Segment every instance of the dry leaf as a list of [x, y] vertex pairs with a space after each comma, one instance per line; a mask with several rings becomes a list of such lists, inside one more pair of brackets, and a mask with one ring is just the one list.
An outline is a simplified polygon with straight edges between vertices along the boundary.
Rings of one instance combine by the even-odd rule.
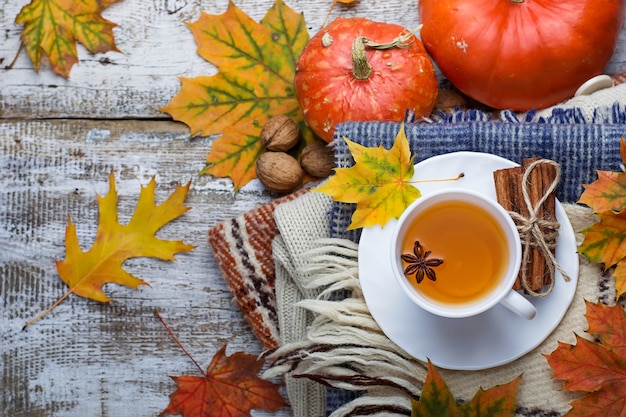
[[15, 20], [16, 24], [24, 25], [21, 38], [36, 71], [38, 71], [43, 57], [47, 57], [54, 72], [68, 79], [72, 66], [78, 62], [76, 42], [81, 42], [92, 54], [109, 51], [117, 51], [112, 30], [116, 24], [105, 19], [101, 16], [102, 10], [118, 0], [84, 0], [80, 1], [68, 0], [32, 0], [32, 2], [22, 8]]
[[98, 196], [99, 214], [99, 223], [94, 243], [90, 250], [84, 252], [79, 245], [75, 226], [69, 218], [66, 232], [66, 258], [56, 263], [59, 276], [69, 287], [66, 293], [49, 308], [23, 327], [26, 327], [49, 312], [72, 293], [84, 297], [103, 302], [109, 301], [102, 288], [105, 283], [114, 283], [136, 289], [141, 285], [149, 284], [125, 271], [122, 264], [127, 260], [138, 257], [150, 257], [165, 260], [174, 260], [174, 254], [190, 251], [195, 247], [178, 240], [164, 240], [155, 236], [156, 232], [165, 225], [185, 213], [189, 209], [183, 204], [191, 183], [184, 186], [179, 185], [169, 198], [160, 205], [155, 205], [155, 191], [156, 183], [153, 177], [147, 187], [142, 187], [135, 213], [126, 225], [119, 224], [117, 213], [117, 194], [114, 175], [109, 174], [110, 189], [105, 197]]
[[[584, 254], [591, 262], [603, 263], [606, 270], [616, 265], [613, 275], [615, 278], [618, 298], [626, 292], [626, 173], [619, 172], [598, 171], [598, 180], [589, 185], [584, 185], [585, 189], [578, 202], [590, 206], [599, 218], [599, 222], [582, 231], [585, 238], [579, 248], [579, 253]], [[626, 163], [626, 142], [623, 138], [620, 143], [620, 151], [622, 163]]]
[[394, 144], [390, 150], [386, 150], [381, 146], [377, 148], [367, 148], [345, 139], [355, 162], [354, 166], [347, 168], [335, 168], [335, 175], [315, 191], [324, 193], [332, 197], [336, 201], [348, 203], [356, 203], [356, 209], [347, 230], [378, 225], [384, 226], [388, 220], [399, 217], [408, 205], [421, 196], [420, 192], [411, 182], [414, 173], [413, 158], [410, 154], [409, 144], [402, 126], [395, 139]]
[[583, 397], [572, 402], [572, 409], [567, 413], [567, 417], [587, 417], [591, 416], [618, 417], [626, 415], [626, 311], [619, 305], [612, 307], [602, 304], [587, 303], [586, 315], [589, 326], [587, 332], [597, 341], [593, 342], [576, 335], [575, 346], [560, 342], [557, 348], [546, 357], [554, 372], [554, 378], [565, 380], [564, 389], [570, 391], [581, 391], [586, 393]]
[[[608, 211], [619, 211], [626, 206], [626, 172], [597, 171], [598, 179], [591, 184], [582, 185], [585, 189], [578, 202], [589, 206], [597, 213]], [[623, 137], [620, 141], [620, 152], [622, 164], [626, 165], [626, 142]]]
[[516, 396], [521, 376], [519, 376], [507, 384], [499, 385], [486, 390], [480, 388], [476, 393], [471, 401], [458, 405], [447, 385], [429, 360], [427, 376], [419, 400], [413, 400], [411, 417], [514, 417], [516, 409]]
[[224, 416], [239, 417], [250, 416], [250, 409], [260, 409], [272, 412], [287, 405], [278, 391], [278, 385], [257, 376], [264, 362], [254, 355], [238, 352], [226, 357], [226, 345], [215, 354], [204, 376], [177, 376], [172, 378], [179, 387], [170, 396], [170, 403], [160, 415], [175, 414], [187, 417], [220, 417]]
[[231, 177], [236, 190], [256, 177], [255, 162], [264, 149], [259, 137], [262, 126], [274, 115], [287, 115], [302, 125], [303, 119], [293, 88], [296, 60], [309, 38], [303, 16], [294, 12], [281, 0], [277, 0], [260, 23], [255, 22], [231, 2], [226, 12], [220, 15], [202, 14], [197, 21], [189, 24], [198, 45], [198, 54], [218, 67], [219, 74], [194, 78], [181, 78], [182, 86], [179, 92], [162, 111], [169, 113], [173, 118], [188, 124], [192, 134], [212, 135], [223, 134], [214, 142], [207, 159], [207, 165], [202, 173], [220, 177]]

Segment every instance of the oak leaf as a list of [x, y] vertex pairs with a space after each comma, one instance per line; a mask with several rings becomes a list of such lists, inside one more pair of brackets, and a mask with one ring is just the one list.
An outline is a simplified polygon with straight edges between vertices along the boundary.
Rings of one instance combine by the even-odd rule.
[[66, 293], [49, 308], [25, 325], [26, 327], [46, 314], [71, 294], [106, 303], [110, 300], [103, 291], [103, 284], [114, 283], [135, 289], [148, 283], [123, 270], [123, 263], [131, 258], [150, 257], [165, 260], [174, 260], [174, 254], [191, 251], [194, 247], [179, 240], [164, 240], [155, 236], [156, 232], [168, 223], [185, 213], [189, 208], [183, 204], [191, 183], [184, 186], [179, 185], [166, 201], [159, 205], [155, 205], [155, 194], [156, 182], [153, 177], [146, 187], [141, 188], [137, 207], [130, 221], [125, 226], [119, 223], [117, 213], [117, 194], [114, 176], [111, 172], [109, 178], [110, 188], [106, 197], [98, 196], [99, 214], [99, 222], [93, 246], [86, 253], [81, 249], [73, 222], [69, 218], [65, 236], [66, 256], [64, 260], [56, 262], [57, 270], [61, 279], [69, 287]]
[[349, 203], [356, 203], [356, 209], [352, 217], [348, 230], [377, 225], [385, 225], [388, 220], [399, 217], [408, 205], [421, 196], [420, 191], [411, 183], [414, 172], [414, 165], [403, 126], [398, 133], [391, 149], [387, 150], [380, 146], [376, 148], [368, 148], [344, 138], [355, 161], [352, 167], [335, 169], [335, 174], [326, 183], [314, 190], [332, 196], [335, 201]]
[[514, 417], [516, 409], [516, 396], [521, 377], [520, 375], [508, 383], [496, 386], [486, 390], [480, 388], [470, 402], [458, 404], [447, 385], [438, 373], [429, 359], [428, 364], [428, 371], [419, 400], [413, 400], [411, 417], [430, 417], [434, 416], [445, 417]]
[[588, 333], [595, 341], [576, 335], [576, 343], [572, 345], [561, 342], [555, 350], [546, 357], [554, 372], [554, 378], [565, 381], [563, 388], [569, 391], [583, 391], [585, 395], [571, 403], [572, 409], [565, 415], [569, 417], [586, 417], [591, 416], [616, 417], [626, 415], [626, 313], [620, 304], [612, 307], [599, 303], [586, 302], [587, 309]]
[[274, 115], [287, 115], [303, 127], [303, 117], [293, 89], [296, 61], [309, 38], [302, 14], [296, 13], [281, 0], [277, 0], [258, 24], [230, 1], [225, 13], [218, 15], [203, 13], [197, 21], [188, 24], [198, 45], [198, 54], [218, 68], [219, 72], [215, 75], [192, 78], [181, 78], [181, 90], [162, 111], [167, 112], [175, 119], [188, 125], [193, 135], [222, 135], [213, 144], [202, 173], [220, 177], [231, 177], [236, 190], [256, 177], [255, 162], [264, 149], [259, 137], [261, 128]]
[[[600, 221], [581, 231], [585, 238], [577, 251], [588, 258], [591, 262], [604, 264], [605, 270], [615, 266], [613, 273], [616, 282], [617, 298], [621, 297], [626, 291], [626, 173], [622, 172], [598, 171], [598, 179], [593, 183], [583, 185], [585, 189], [578, 202], [585, 204], [592, 208]], [[620, 152], [622, 163], [626, 163], [626, 141], [620, 140]]]
[[42, 59], [47, 57], [54, 72], [68, 79], [71, 68], [79, 61], [75, 42], [81, 42], [92, 54], [109, 51], [118, 51], [114, 40], [113, 29], [116, 25], [101, 16], [102, 10], [119, 0], [32, 0], [29, 4], [23, 7], [15, 20], [16, 24], [24, 25], [21, 37], [22, 42], [34, 66], [35, 70], [39, 70]]
[[171, 377], [176, 383], [178, 387], [170, 396], [170, 403], [160, 415], [175, 414], [187, 417], [218, 417], [226, 416], [239, 417], [250, 416], [250, 409], [260, 409], [272, 412], [287, 405], [278, 391], [279, 385], [258, 377], [263, 361], [256, 356], [242, 352], [236, 352], [230, 356], [225, 355], [226, 345], [216, 353], [203, 376], [181, 376]]

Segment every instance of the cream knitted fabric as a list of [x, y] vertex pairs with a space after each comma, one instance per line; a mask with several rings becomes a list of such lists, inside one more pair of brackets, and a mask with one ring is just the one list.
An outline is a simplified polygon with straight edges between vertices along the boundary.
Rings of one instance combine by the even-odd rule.
[[[288, 335], [279, 349], [268, 357], [275, 363], [265, 375], [305, 375], [310, 381], [317, 380], [345, 389], [365, 391], [363, 395], [334, 411], [332, 416], [371, 415], [373, 410], [385, 415], [406, 415], [410, 408], [410, 397], [419, 395], [426, 371], [423, 363], [410, 357], [384, 335], [369, 313], [359, 287], [357, 266], [358, 250], [354, 243], [341, 239], [316, 240], [328, 237], [327, 213], [332, 203], [327, 196], [312, 192], [280, 206], [275, 214], [283, 238], [275, 241], [277, 264], [285, 266], [277, 276], [278, 303], [281, 314], [281, 335]], [[574, 334], [585, 335], [585, 300], [596, 301], [600, 298], [607, 303], [614, 301], [615, 291], [610, 279], [603, 276], [598, 266], [589, 264], [581, 257], [578, 287], [574, 300], [560, 325], [539, 347], [510, 364], [482, 371], [462, 371], [440, 370], [456, 398], [469, 401], [480, 386], [485, 388], [508, 382], [519, 375], [523, 374], [518, 393], [518, 416], [564, 415], [575, 395], [561, 390], [562, 382], [552, 379], [552, 371], [544, 357], [555, 349], [559, 341], [574, 343]], [[300, 386], [295, 388], [293, 379], [288, 381], [289, 397], [296, 416], [319, 416], [324, 398], [323, 392], [298, 379]], [[571, 204], [563, 204], [575, 230], [580, 230], [595, 221], [590, 209]], [[342, 300], [329, 300], [329, 292], [338, 289], [348, 289], [352, 295]], [[314, 314], [316, 319], [299, 317], [298, 309]]]
[[535, 117], [550, 117], [555, 108], [560, 111], [575, 108], [579, 109], [581, 116], [590, 124], [593, 120], [602, 119], [609, 119], [608, 111], [611, 111], [611, 104], [619, 102], [624, 103], [626, 100], [626, 84], [620, 84], [611, 88], [607, 88], [597, 91], [590, 95], [578, 96], [570, 99], [553, 107], [546, 108], [537, 112]]
[[[324, 195], [317, 193], [306, 193], [304, 197], [278, 206], [275, 212], [275, 218], [280, 234], [274, 241], [272, 246], [276, 269], [276, 293], [281, 345], [287, 345], [305, 338], [307, 328], [314, 316], [306, 310], [295, 305], [303, 299], [315, 299], [319, 291], [308, 288], [307, 284], [312, 276], [301, 269], [310, 261], [302, 255], [312, 248], [312, 241], [329, 235], [328, 218], [328, 204]], [[288, 395], [295, 417], [322, 417], [326, 415], [325, 387], [305, 379], [294, 379], [288, 376], [286, 382]]]

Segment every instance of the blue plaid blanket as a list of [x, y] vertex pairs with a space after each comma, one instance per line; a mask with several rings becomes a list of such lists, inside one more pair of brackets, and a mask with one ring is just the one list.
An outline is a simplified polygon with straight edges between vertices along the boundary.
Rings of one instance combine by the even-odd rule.
[[[406, 122], [403, 126], [416, 162], [441, 154], [462, 151], [469, 151], [491, 153], [519, 163], [525, 158], [540, 157], [553, 160], [561, 165], [562, 177], [556, 194], [561, 202], [577, 202], [583, 190], [583, 184], [589, 184], [597, 179], [597, 170], [621, 171], [620, 138], [626, 138], [626, 105], [618, 103], [595, 115], [592, 120], [586, 119], [578, 109], [554, 109], [550, 117], [540, 117], [531, 112], [521, 117], [511, 112], [502, 112], [498, 120], [492, 120], [491, 114], [475, 110], [442, 114], [436, 121]], [[382, 147], [389, 149], [402, 125], [398, 123], [382, 122], [350, 122], [337, 126], [334, 141], [336, 167], [343, 168], [354, 165], [354, 161], [343, 137], [366, 147]], [[360, 230], [345, 231], [355, 210], [352, 204], [334, 203], [331, 215], [331, 236], [350, 239], [357, 242], [360, 236]], [[329, 388], [327, 392], [327, 413], [331, 412], [355, 397], [356, 393]]]
[[[553, 160], [561, 165], [562, 177], [556, 196], [561, 202], [577, 202], [583, 190], [583, 184], [589, 184], [597, 179], [597, 170], [619, 171], [621, 162], [619, 151], [620, 138], [626, 138], [626, 104], [616, 103], [606, 111], [600, 112], [591, 120], [586, 120], [578, 109], [554, 109], [550, 117], [538, 117], [533, 113], [526, 114], [523, 119], [511, 112], [502, 112], [499, 120], [491, 120], [491, 114], [475, 110], [469, 111], [459, 111], [449, 115], [441, 114], [439, 120], [432, 122], [405, 123], [405, 132], [416, 162], [441, 154], [462, 151], [469, 151], [491, 153], [519, 163], [525, 158], [540, 157]], [[337, 126], [335, 136], [335, 163], [338, 168], [350, 167], [355, 163], [343, 137], [366, 147], [382, 147], [389, 149], [401, 127], [401, 123], [381, 122], [349, 122]], [[336, 203], [331, 214], [331, 236], [359, 240], [359, 231], [345, 232], [355, 208], [350, 204]]]

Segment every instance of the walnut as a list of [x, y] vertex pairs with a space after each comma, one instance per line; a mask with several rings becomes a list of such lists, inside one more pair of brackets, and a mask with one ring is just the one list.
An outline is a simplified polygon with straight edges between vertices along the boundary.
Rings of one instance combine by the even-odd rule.
[[257, 176], [263, 185], [270, 190], [279, 193], [286, 193], [296, 190], [301, 184], [304, 176], [304, 172], [297, 160], [291, 156], [283, 152], [266, 152], [257, 159], [256, 166], [256, 170]]
[[281, 115], [271, 118], [264, 126], [261, 131], [260, 137], [267, 150], [272, 151], [286, 151], [294, 147], [299, 142], [299, 128], [296, 122], [287, 116]]
[[438, 93], [437, 100], [435, 106], [436, 109], [447, 110], [453, 110], [458, 107], [463, 109], [468, 107], [468, 101], [466, 97], [456, 89], [448, 90], [440, 89]]
[[334, 158], [332, 149], [325, 143], [317, 141], [306, 146], [302, 151], [300, 164], [307, 173], [315, 177], [323, 178], [331, 175], [334, 167]]

